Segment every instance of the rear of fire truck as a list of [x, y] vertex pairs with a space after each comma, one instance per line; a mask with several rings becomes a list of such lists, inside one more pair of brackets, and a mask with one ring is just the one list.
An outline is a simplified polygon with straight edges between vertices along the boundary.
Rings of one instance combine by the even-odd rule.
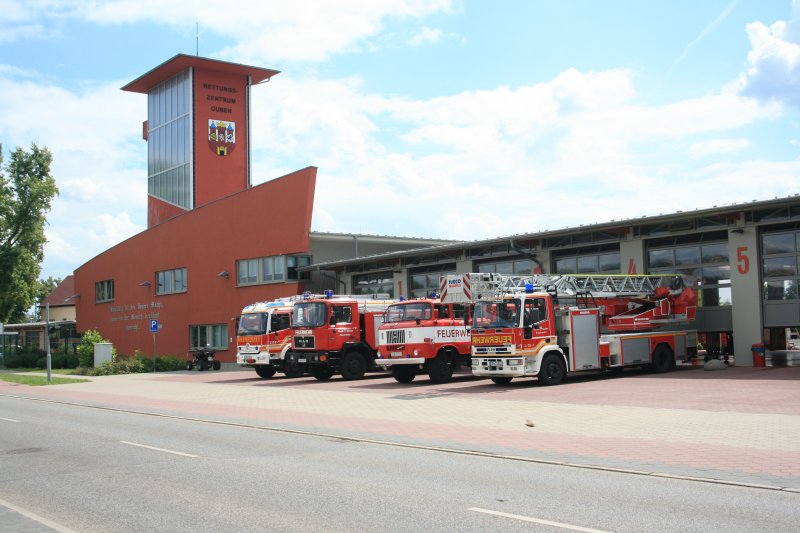
[[379, 367], [390, 368], [395, 380], [401, 383], [410, 383], [419, 373], [426, 373], [433, 383], [445, 383], [451, 379], [454, 371], [463, 366], [470, 367], [470, 342], [468, 322], [468, 304], [443, 304], [439, 298], [423, 298], [399, 302], [388, 307], [385, 322], [379, 329], [379, 339], [378, 358], [375, 362]]

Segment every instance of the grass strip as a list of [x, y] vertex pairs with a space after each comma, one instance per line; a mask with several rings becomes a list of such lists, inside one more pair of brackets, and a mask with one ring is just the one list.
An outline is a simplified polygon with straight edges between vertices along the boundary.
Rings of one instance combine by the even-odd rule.
[[35, 386], [55, 385], [60, 384], [78, 383], [92, 381], [85, 379], [52, 377], [52, 381], [48, 382], [46, 376], [23, 375], [19, 374], [0, 373], [0, 380], [21, 384]]

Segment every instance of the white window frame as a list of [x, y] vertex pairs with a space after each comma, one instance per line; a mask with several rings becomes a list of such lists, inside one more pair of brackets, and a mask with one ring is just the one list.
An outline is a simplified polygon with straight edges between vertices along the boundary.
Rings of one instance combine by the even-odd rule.
[[[159, 295], [182, 293], [187, 292], [188, 283], [187, 282], [187, 269], [185, 267], [175, 269], [160, 271], [156, 272], [156, 294]], [[176, 274], [180, 274], [180, 277], [183, 282], [179, 285], [177, 281], [178, 277]]]
[[113, 301], [114, 299], [114, 279], [100, 281], [95, 283], [95, 294], [97, 303]]
[[237, 286], [244, 286], [264, 284], [282, 283], [303, 281], [302, 276], [298, 273], [297, 279], [288, 279], [288, 265], [293, 259], [296, 265], [307, 260], [310, 265], [313, 257], [309, 254], [292, 254], [288, 255], [265, 256], [256, 258], [240, 259], [236, 261]]
[[[228, 350], [228, 329], [226, 324], [206, 324], [204, 325], [189, 325], [189, 344], [190, 350], [198, 350], [205, 349], [209, 347], [218, 350]], [[207, 341], [201, 346], [199, 346], [203, 340]]]

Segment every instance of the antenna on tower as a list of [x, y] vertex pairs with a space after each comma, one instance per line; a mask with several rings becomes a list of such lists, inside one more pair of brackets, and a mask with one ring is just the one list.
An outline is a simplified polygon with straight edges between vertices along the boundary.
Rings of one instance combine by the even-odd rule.
[[196, 56], [199, 56], [199, 24], [196, 20]]

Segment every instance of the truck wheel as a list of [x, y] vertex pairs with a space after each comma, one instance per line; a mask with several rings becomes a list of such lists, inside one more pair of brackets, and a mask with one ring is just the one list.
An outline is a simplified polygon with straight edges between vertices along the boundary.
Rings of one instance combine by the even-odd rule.
[[362, 378], [364, 376], [366, 369], [366, 362], [362, 354], [356, 351], [350, 351], [342, 358], [340, 371], [344, 380], [353, 380]]
[[294, 362], [289, 362], [285, 361], [283, 373], [288, 378], [297, 378], [302, 376], [305, 372], [304, 365]]
[[446, 383], [452, 378], [453, 372], [453, 368], [449, 361], [446, 353], [441, 353], [428, 363], [428, 372], [431, 383]]
[[271, 365], [255, 365], [255, 371], [260, 378], [267, 379], [272, 377], [276, 372], [276, 368]]
[[504, 385], [508, 384], [512, 381], [513, 377], [492, 377], [491, 380], [497, 385]]
[[328, 381], [332, 376], [334, 372], [330, 367], [321, 365], [311, 365], [311, 373], [314, 378], [320, 381]]
[[560, 383], [563, 381], [566, 374], [566, 368], [563, 360], [560, 356], [553, 354], [544, 356], [538, 376], [539, 383], [543, 385], [555, 385]]
[[670, 349], [666, 346], [660, 345], [654, 350], [652, 357], [652, 362], [651, 367], [654, 372], [659, 373], [667, 372], [672, 369], [674, 358]]
[[393, 365], [391, 372], [393, 377], [397, 382], [402, 383], [411, 383], [415, 379], [416, 375], [416, 370], [413, 366], [401, 365]]
[[306, 365], [298, 362], [297, 359], [298, 355], [292, 352], [287, 352], [284, 356], [282, 367], [282, 371], [287, 378], [294, 378], [301, 377], [306, 371]]

